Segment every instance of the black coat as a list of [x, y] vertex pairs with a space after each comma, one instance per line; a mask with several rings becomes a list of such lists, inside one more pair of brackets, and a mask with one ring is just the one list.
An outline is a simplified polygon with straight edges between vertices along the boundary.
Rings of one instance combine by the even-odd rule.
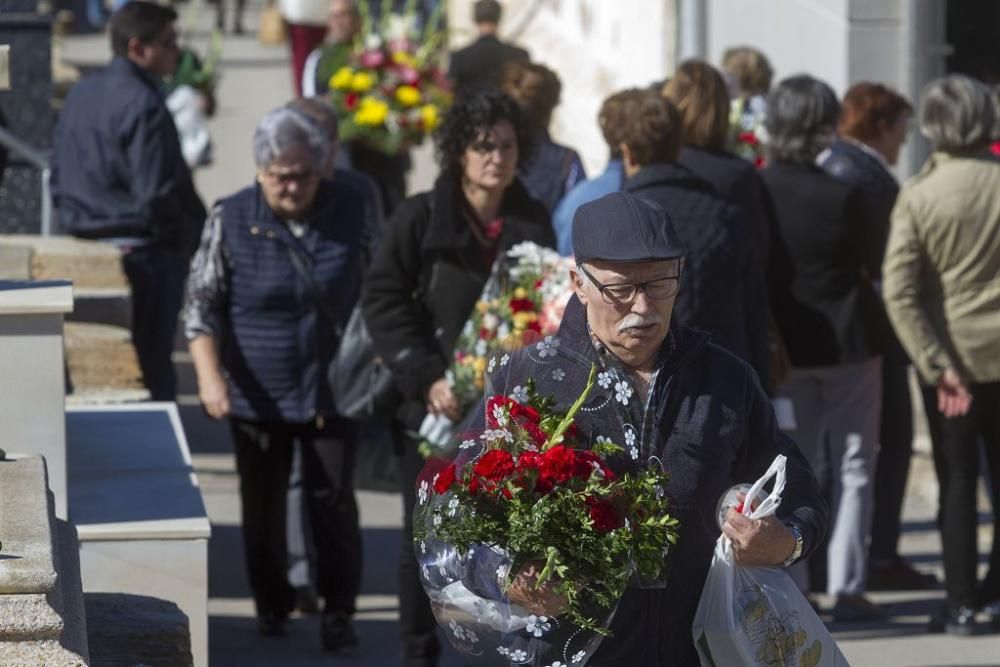
[[458, 50], [451, 54], [449, 68], [449, 77], [454, 81], [457, 93], [465, 93], [477, 88], [495, 86], [502, 67], [509, 62], [526, 62], [530, 60], [528, 52], [522, 48], [506, 43], [491, 35], [483, 35], [468, 46]]
[[776, 229], [768, 272], [772, 313], [786, 344], [792, 365], [798, 367], [826, 366], [861, 362], [879, 353], [884, 345], [888, 322], [871, 280], [879, 275], [883, 243], [876, 230], [863, 194], [858, 188], [833, 178], [817, 166], [777, 162], [760, 172], [776, 211]]
[[871, 232], [879, 237], [881, 248], [880, 256], [884, 255], [884, 251], [888, 238], [891, 213], [900, 189], [899, 185], [895, 178], [877, 158], [867, 153], [860, 146], [838, 138], [824, 156], [820, 166], [832, 176], [861, 190], [869, 207], [870, 221], [875, 227]]
[[767, 384], [768, 354], [766, 325], [768, 310], [764, 273], [751, 240], [747, 221], [740, 210], [715, 193], [711, 185], [680, 165], [663, 163], [646, 166], [624, 183], [624, 190], [653, 202], [666, 210], [686, 248], [681, 284], [674, 309], [674, 316], [683, 325], [709, 333], [714, 341], [749, 362]]
[[812, 471], [795, 443], [779, 430], [769, 400], [750, 366], [709, 340], [706, 334], [673, 325], [661, 353], [646, 409], [632, 387], [632, 378], [613, 355], [594, 345], [587, 328], [585, 308], [575, 296], [568, 305], [551, 354], [530, 346], [518, 352], [507, 367], [500, 362], [490, 384], [509, 393], [532, 377], [540, 394], [556, 398], [555, 410], [565, 411], [583, 391], [592, 363], [602, 372], [576, 420], [585, 440], [593, 443], [600, 435], [628, 449], [608, 462], [620, 472], [656, 456], [671, 476], [667, 491], [673, 514], [679, 521], [679, 539], [668, 555], [665, 588], [627, 588], [611, 624], [612, 638], [605, 639], [589, 664], [597, 666], [659, 667], [664, 666], [695, 667], [699, 664], [690, 630], [720, 532], [716, 516], [717, 503], [725, 491], [737, 483], [751, 483], [764, 474], [778, 453], [787, 456], [787, 484], [777, 516], [785, 523], [800, 528], [806, 554], [822, 540], [827, 526], [827, 509]]
[[[404, 427], [416, 430], [425, 415], [425, 393], [432, 384], [443, 376], [450, 363], [455, 343], [486, 283], [491, 270], [463, 214], [464, 200], [454, 176], [447, 173], [438, 178], [432, 191], [413, 196], [403, 202], [392, 217], [368, 275], [362, 300], [364, 316], [378, 353], [389, 364], [404, 400], [399, 415]], [[505, 250], [522, 241], [532, 241], [547, 247], [554, 247], [555, 241], [547, 213], [542, 205], [529, 197], [519, 180], [507, 189], [501, 208], [504, 225], [497, 249]]]
[[685, 146], [679, 155], [678, 163], [711, 184], [716, 192], [731, 203], [741, 208], [750, 227], [751, 236], [757, 250], [761, 266], [766, 266], [773, 214], [767, 201], [763, 183], [756, 168], [748, 161], [728, 151]]

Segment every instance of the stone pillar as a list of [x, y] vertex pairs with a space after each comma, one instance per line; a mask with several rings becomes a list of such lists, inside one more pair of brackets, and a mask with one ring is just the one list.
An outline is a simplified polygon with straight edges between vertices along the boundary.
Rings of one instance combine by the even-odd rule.
[[82, 667], [89, 664], [82, 590], [79, 571], [79, 553], [74, 528], [65, 522], [56, 521], [53, 511], [52, 497], [47, 488], [44, 460], [38, 456], [15, 455], [0, 465], [0, 527], [2, 531], [3, 551], [0, 555], [0, 665], [46, 665], [52, 667]]
[[[52, 108], [51, 53], [52, 20], [50, 15], [38, 13], [40, 3], [35, 0], [0, 0], [0, 45], [10, 45], [10, 76], [11, 90], [0, 92], [0, 108], [11, 132], [23, 142], [45, 154], [51, 150], [55, 114]], [[39, 172], [16, 155], [9, 154], [7, 168], [0, 186], [0, 232], [22, 232], [37, 233], [40, 229], [41, 201], [41, 182]]]
[[0, 391], [0, 449], [43, 455], [47, 462], [56, 515], [67, 519], [65, 423], [64, 414], [64, 385], [63, 316], [73, 310], [72, 285], [67, 281], [30, 282], [26, 281], [0, 281], [0, 376], [3, 380]]

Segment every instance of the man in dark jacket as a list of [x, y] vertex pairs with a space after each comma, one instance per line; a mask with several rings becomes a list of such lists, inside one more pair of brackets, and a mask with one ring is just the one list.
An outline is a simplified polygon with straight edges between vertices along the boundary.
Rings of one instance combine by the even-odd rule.
[[449, 76], [455, 83], [456, 92], [461, 94], [478, 87], [489, 87], [496, 84], [503, 65], [509, 62], [528, 62], [530, 58], [527, 51], [519, 47], [501, 41], [497, 36], [498, 26], [501, 18], [502, 8], [497, 0], [478, 0], [473, 7], [473, 18], [479, 37], [470, 45], [453, 53], [450, 60]]
[[[611, 622], [612, 637], [603, 640], [589, 664], [599, 666], [660, 667], [664, 665], [694, 667], [700, 663], [692, 636], [692, 624], [720, 532], [716, 515], [717, 500], [734, 484], [751, 483], [763, 475], [778, 454], [787, 456], [787, 484], [776, 516], [754, 521], [730, 512], [722, 531], [732, 540], [738, 564], [745, 566], [788, 566], [804, 557], [824, 537], [827, 510], [810, 467], [794, 443], [779, 431], [770, 403], [754, 371], [744, 362], [711, 341], [709, 335], [686, 328], [672, 317], [675, 301], [684, 291], [684, 247], [672, 224], [673, 215], [629, 193], [613, 193], [577, 209], [572, 237], [577, 266], [572, 275], [574, 292], [557, 337], [518, 352], [506, 367], [501, 360], [490, 386], [511, 387], [533, 377], [539, 394], [556, 398], [555, 410], [566, 410], [583, 391], [592, 364], [598, 365], [598, 379], [576, 422], [586, 439], [608, 438], [626, 448], [609, 462], [621, 472], [653, 460], [661, 461], [671, 478], [667, 490], [674, 516], [679, 520], [679, 537], [666, 558], [666, 581], [663, 587], [628, 587]], [[509, 600], [540, 613], [546, 603], [555, 601], [522, 573], [508, 590]], [[471, 569], [495, 572], [497, 567], [483, 559]], [[480, 596], [499, 597], [499, 587], [489, 591], [476, 587]]]
[[623, 190], [656, 203], [671, 214], [676, 231], [686, 248], [684, 282], [675, 307], [675, 316], [683, 325], [710, 333], [714, 341], [750, 363], [768, 387], [767, 312], [766, 283], [747, 220], [742, 211], [718, 195], [709, 184], [676, 162], [682, 135], [679, 115], [671, 103], [653, 91], [629, 91], [623, 105], [622, 151], [626, 179]]
[[130, 284], [133, 306], [132, 335], [145, 384], [154, 400], [174, 400], [177, 386], [171, 356], [189, 255], [196, 244], [206, 212], [196, 192], [181, 149], [174, 123], [161, 94], [161, 78], [174, 73], [179, 55], [174, 10], [150, 2], [136, 1], [126, 5], [111, 18], [111, 41], [115, 57], [107, 67], [76, 85], [68, 96], [56, 128], [53, 176], [54, 199], [63, 229], [76, 237], [109, 241], [121, 248], [123, 268]]

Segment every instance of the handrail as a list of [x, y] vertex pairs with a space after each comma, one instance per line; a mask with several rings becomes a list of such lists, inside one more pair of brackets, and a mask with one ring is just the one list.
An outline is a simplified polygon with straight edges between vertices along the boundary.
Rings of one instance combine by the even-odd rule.
[[0, 127], [0, 144], [25, 160], [32, 166], [40, 172], [41, 182], [41, 227], [40, 232], [42, 236], [49, 236], [52, 231], [52, 202], [50, 180], [51, 182], [51, 166], [49, 161], [41, 152], [25, 143], [9, 132], [6, 128]]

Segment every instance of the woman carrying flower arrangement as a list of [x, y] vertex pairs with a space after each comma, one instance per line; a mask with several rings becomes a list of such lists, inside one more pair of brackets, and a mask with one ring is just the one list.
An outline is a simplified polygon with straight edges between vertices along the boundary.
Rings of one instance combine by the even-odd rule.
[[[491, 385], [520, 396], [528, 385], [527, 404], [537, 403], [531, 395], [554, 398], [544, 412], [574, 414], [575, 434], [547, 432], [539, 453], [551, 462], [541, 462], [534, 493], [547, 474], [558, 485], [573, 475], [583, 447], [600, 456], [583, 492], [592, 493], [613, 476], [623, 478], [661, 464], [670, 478], [665, 488], [670, 514], [678, 523], [676, 543], [661, 556], [665, 582], [635, 578], [625, 587], [605, 637], [591, 659], [591, 646], [562, 650], [570, 641], [544, 643], [573, 604], [569, 588], [552, 578], [537, 586], [555, 560], [580, 562], [577, 554], [558, 555], [510, 572], [503, 559], [475, 553], [464, 563], [461, 580], [483, 603], [474, 607], [489, 609], [491, 599], [525, 610], [515, 628], [502, 627], [503, 642], [489, 656], [482, 645], [487, 628], [498, 625], [484, 613], [466, 615], [471, 620], [440, 619], [453, 644], [476, 665], [501, 664], [514, 650], [532, 665], [583, 664], [650, 667], [699, 665], [691, 629], [718, 535], [717, 500], [733, 485], [759, 479], [779, 453], [787, 458], [787, 484], [777, 516], [752, 520], [731, 511], [723, 528], [740, 566], [789, 566], [809, 553], [824, 537], [828, 513], [810, 467], [796, 445], [778, 429], [772, 408], [752, 367], [709, 341], [709, 335], [686, 328], [671, 319], [685, 253], [663, 210], [627, 193], [614, 193], [579, 208], [574, 220], [573, 242], [577, 266], [571, 275], [575, 295], [567, 306], [558, 335], [492, 361]], [[476, 441], [460, 444], [455, 482], [442, 484], [443, 470], [421, 501], [421, 512], [444, 496], [444, 516], [430, 523], [448, 538], [449, 511], [462, 512], [444, 493], [467, 499], [470, 480], [495, 485], [499, 498], [520, 497], [519, 468], [536, 466], [521, 453], [513, 465], [506, 465], [501, 443], [535, 420], [516, 416], [510, 403], [493, 397], [482, 408], [486, 432]], [[606, 507], [591, 513], [585, 530], [599, 534], [644, 520], [643, 513]], [[522, 539], [524, 530], [500, 520], [498, 546], [505, 547], [504, 530]], [[609, 566], [594, 577], [596, 589], [621, 572]], [[440, 605], [435, 579], [442, 572], [427, 571], [424, 582]], [[573, 446], [568, 452], [549, 445], [561, 435]], [[564, 546], [576, 536], [557, 535], [551, 539]], [[477, 510], [482, 523], [496, 517]], [[460, 540], [445, 540], [460, 552]], [[642, 548], [636, 566], [643, 571]]]
[[370, 270], [363, 300], [364, 315], [380, 356], [390, 365], [403, 398], [397, 416], [398, 447], [402, 456], [404, 511], [404, 544], [400, 567], [400, 610], [404, 656], [407, 665], [434, 665], [440, 650], [435, 634], [436, 623], [418, 577], [418, 565], [412, 550], [412, 510], [416, 502], [415, 480], [423, 465], [416, 440], [404, 433], [416, 432], [427, 413], [444, 414], [457, 421], [461, 416], [445, 375], [452, 358], [452, 349], [481, 293], [499, 253], [524, 240], [552, 247], [555, 241], [545, 209], [530, 197], [516, 177], [517, 162], [527, 154], [528, 132], [515, 101], [500, 93], [486, 90], [457, 102], [446, 115], [436, 137], [441, 174], [432, 190], [406, 199], [390, 219], [383, 242]]

